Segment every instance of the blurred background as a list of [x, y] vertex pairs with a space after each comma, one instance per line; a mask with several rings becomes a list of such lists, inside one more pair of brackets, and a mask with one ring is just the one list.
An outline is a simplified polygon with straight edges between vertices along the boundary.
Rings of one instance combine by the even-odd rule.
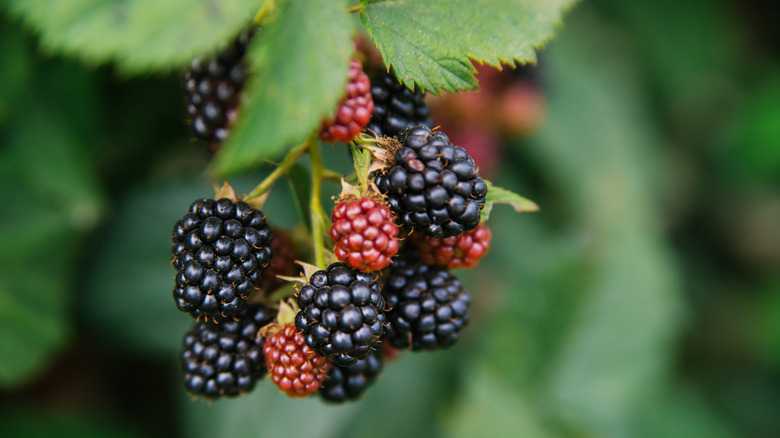
[[[407, 354], [386, 366], [382, 376], [360, 401], [339, 406], [326, 405], [319, 399], [291, 400], [266, 380], [246, 397], [210, 403], [190, 400], [183, 388], [178, 362], [181, 338], [193, 320], [177, 311], [171, 297], [170, 228], [193, 200], [214, 193], [204, 171], [211, 156], [204, 145], [190, 142], [178, 75], [126, 79], [109, 67], [92, 68], [38, 51], [36, 39], [20, 22], [0, 13], [0, 369], [0, 436], [190, 437], [243, 436], [376, 437], [780, 437], [780, 27], [780, 6], [768, 0], [704, 0], [637, 2], [590, 0], [576, 6], [536, 66], [500, 72], [480, 67], [481, 92], [431, 99], [436, 123], [477, 157], [486, 177], [539, 203], [540, 213], [520, 214], [498, 205], [489, 219], [494, 238], [492, 250], [477, 268], [460, 274], [474, 298], [472, 322], [459, 344], [444, 352]], [[274, 224], [291, 228], [298, 219], [286, 185], [278, 183], [265, 209]], [[329, 167], [349, 171], [342, 148], [325, 148]], [[262, 172], [231, 180], [240, 191], [250, 190]], [[327, 184], [328, 196], [339, 189]]]

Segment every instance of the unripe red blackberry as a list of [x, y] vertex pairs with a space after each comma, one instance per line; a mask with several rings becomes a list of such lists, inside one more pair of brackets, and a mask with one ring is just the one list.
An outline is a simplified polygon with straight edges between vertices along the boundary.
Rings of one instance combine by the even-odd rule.
[[229, 47], [212, 59], [194, 58], [184, 76], [184, 88], [186, 108], [191, 122], [192, 132], [197, 138], [208, 142], [209, 148], [215, 151], [228, 134], [231, 127], [236, 118], [241, 92], [247, 75], [244, 60], [247, 46], [254, 31], [242, 32]]
[[288, 324], [276, 333], [267, 337], [263, 349], [267, 367], [271, 380], [290, 397], [304, 397], [318, 390], [322, 382], [327, 376], [331, 365], [326, 358], [317, 354], [307, 346], [302, 335], [297, 332], [294, 325]]
[[429, 265], [440, 265], [449, 269], [470, 268], [476, 265], [489, 249], [491, 237], [491, 231], [486, 225], [480, 224], [474, 230], [466, 231], [459, 236], [437, 239], [422, 237], [416, 240], [422, 262]]
[[367, 357], [377, 345], [384, 331], [385, 313], [385, 303], [374, 276], [353, 269], [343, 263], [333, 263], [325, 270], [318, 271], [311, 275], [309, 283], [301, 287], [297, 294], [297, 304], [300, 309], [295, 318], [296, 327], [304, 335], [306, 344], [316, 352], [331, 359], [336, 366], [349, 366]]
[[178, 271], [173, 293], [178, 309], [198, 318], [202, 316], [219, 322], [239, 313], [246, 305], [246, 299], [253, 289], [260, 285], [264, 268], [268, 267], [272, 254], [271, 243], [272, 235], [270, 227], [266, 224], [265, 215], [242, 201], [235, 202], [227, 198], [217, 200], [203, 199], [192, 204], [188, 213], [174, 225], [172, 240], [173, 265]]
[[259, 329], [272, 321], [276, 317], [276, 312], [261, 305], [250, 305], [238, 315], [236, 320], [231, 320], [218, 324], [211, 322], [196, 322], [191, 330], [184, 337], [183, 342], [184, 350], [181, 355], [181, 364], [184, 375], [184, 384], [187, 391], [194, 396], [203, 396], [211, 399], [226, 396], [234, 396], [252, 391], [256, 382], [266, 374], [266, 365], [262, 350], [264, 339], [258, 336]]
[[388, 207], [368, 197], [357, 199], [340, 201], [333, 210], [330, 234], [335, 244], [334, 252], [338, 259], [361, 271], [367, 272], [380, 270], [391, 264], [391, 259], [397, 252], [399, 247], [398, 236], [398, 228], [395, 224], [394, 218]]
[[441, 267], [425, 265], [410, 257], [398, 257], [391, 266], [382, 291], [388, 305], [386, 334], [383, 340], [398, 348], [409, 348], [413, 350], [429, 350], [449, 347], [458, 340], [460, 331], [469, 323], [470, 296], [457, 278]]
[[368, 123], [375, 107], [371, 95], [371, 85], [367, 76], [363, 71], [361, 61], [351, 60], [346, 88], [346, 97], [340, 102], [334, 115], [323, 120], [319, 135], [320, 140], [327, 142], [339, 141], [345, 143], [352, 141], [363, 129]]
[[359, 398], [374, 381], [383, 368], [383, 358], [381, 350], [376, 350], [370, 354], [367, 358], [360, 360], [352, 365], [345, 367], [332, 366], [327, 378], [320, 387], [319, 392], [322, 397], [328, 401], [339, 403]]
[[474, 229], [479, 224], [481, 211], [486, 201], [487, 185], [480, 176], [477, 166], [465, 150], [450, 143], [446, 135], [422, 126], [405, 129], [397, 136], [401, 146], [394, 153], [394, 164], [376, 176], [375, 182], [380, 191], [386, 195], [389, 206], [397, 216], [399, 225], [418, 231], [432, 238], [440, 238], [460, 235], [464, 231]]
[[430, 110], [426, 104], [422, 90], [418, 87], [414, 92], [398, 81], [394, 73], [384, 68], [378, 68], [370, 72], [371, 92], [374, 104], [374, 109], [369, 123], [366, 128], [371, 130], [380, 135], [395, 136], [408, 127], [420, 125], [430, 127], [432, 123]]

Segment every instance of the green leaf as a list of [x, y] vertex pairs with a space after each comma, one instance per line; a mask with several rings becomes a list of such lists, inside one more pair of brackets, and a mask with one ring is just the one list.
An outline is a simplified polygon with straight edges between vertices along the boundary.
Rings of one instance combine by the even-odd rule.
[[513, 207], [515, 211], [519, 213], [526, 212], [534, 212], [539, 210], [539, 206], [532, 201], [506, 189], [494, 186], [490, 181], [485, 180], [488, 187], [486, 199], [486, 203], [481, 213], [481, 221], [486, 221], [495, 203], [503, 204], [507, 204]]
[[193, 57], [211, 53], [223, 46], [248, 24], [264, 2], [260, 0], [239, 0], [224, 2], [205, 0], [71, 0], [66, 2], [43, 0], [11, 0], [7, 7], [40, 35], [42, 46], [49, 51], [77, 57], [90, 63], [116, 62], [120, 69], [130, 74], [140, 74], [155, 71], [166, 71], [186, 65]]
[[438, 94], [442, 90], [451, 92], [478, 88], [472, 60], [498, 67], [503, 63], [512, 66], [536, 61], [535, 49], [539, 49], [553, 36], [565, 10], [574, 4], [575, 0], [434, 0], [422, 2], [414, 0], [372, 1], [361, 12], [361, 20], [381, 52], [386, 65], [393, 67], [399, 80], [411, 88], [416, 84], [424, 89]]
[[277, 17], [251, 44], [247, 55], [254, 73], [249, 79], [245, 88], [241, 115], [229, 138], [215, 159], [216, 174], [225, 175], [246, 169], [266, 159], [273, 158], [287, 148], [303, 143], [316, 129], [324, 116], [332, 112], [345, 92], [349, 59], [354, 49], [351, 40], [352, 23], [345, 1], [308, 2], [304, 0], [290, 0], [281, 6]]

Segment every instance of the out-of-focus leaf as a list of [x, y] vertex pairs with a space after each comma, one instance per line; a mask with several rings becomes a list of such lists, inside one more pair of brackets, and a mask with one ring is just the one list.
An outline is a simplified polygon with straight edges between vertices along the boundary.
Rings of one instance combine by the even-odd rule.
[[736, 111], [737, 116], [734, 125], [721, 141], [727, 143], [720, 149], [722, 166], [744, 179], [772, 184], [780, 181], [780, 113], [780, 69], [767, 80], [757, 84], [755, 88], [749, 95], [741, 110]]
[[63, 2], [44, 0], [9, 0], [7, 8], [40, 34], [43, 47], [50, 51], [80, 58], [91, 63], [116, 62], [121, 69], [132, 74], [147, 73], [151, 71], [166, 71], [186, 65], [193, 57], [208, 54], [227, 44], [229, 40], [246, 26], [263, 4], [264, 0], [241, 0], [226, 2], [217, 2], [206, 0], [168, 0], [161, 2], [153, 0], [111, 0], [107, 1], [85, 0], [74, 0]]
[[725, 438], [734, 438], [743, 436], [727, 423], [718, 412], [715, 412], [707, 402], [691, 388], [678, 386], [649, 401], [639, 409], [632, 428], [632, 436], [640, 438], [666, 438], [689, 437]]
[[437, 94], [442, 90], [451, 92], [478, 88], [472, 60], [498, 67], [503, 63], [512, 66], [536, 61], [535, 49], [539, 49], [552, 37], [559, 26], [563, 13], [575, 2], [571, 0], [509, 0], [493, 1], [437, 0], [422, 2], [412, 0], [370, 1], [361, 12], [361, 20], [381, 52], [386, 65], [393, 68], [399, 80], [410, 88], [417, 86]]
[[0, 436], [7, 438], [49, 438], [55, 436], [61, 438], [124, 438], [139, 437], [142, 435], [134, 433], [125, 425], [112, 424], [105, 421], [79, 414], [59, 412], [33, 411], [21, 411], [14, 409], [3, 414], [0, 418]]
[[303, 143], [318, 126], [324, 116], [334, 111], [339, 98], [345, 94], [349, 59], [354, 49], [351, 39], [352, 24], [345, 0], [310, 2], [303, 0], [288, 0], [281, 5], [277, 16], [250, 45], [247, 55], [254, 73], [248, 80], [243, 93], [244, 99], [240, 118], [216, 158], [214, 168], [218, 174], [223, 175], [246, 169], [266, 159], [273, 158], [285, 149]]
[[179, 349], [182, 337], [194, 321], [189, 315], [178, 311], [172, 296], [175, 270], [171, 265], [171, 231], [175, 222], [186, 213], [189, 205], [197, 199], [212, 197], [215, 191], [205, 180], [191, 178], [182, 178], [136, 189], [122, 201], [93, 254], [94, 258], [84, 292], [82, 306], [86, 319], [93, 327], [92, 332], [132, 349], [160, 354], [175, 354]]
[[5, 187], [0, 197], [5, 213], [0, 218], [0, 385], [6, 387], [19, 385], [31, 379], [44, 368], [50, 358], [63, 344], [72, 330], [68, 317], [70, 270], [73, 264], [73, 255], [81, 237], [97, 223], [102, 209], [101, 198], [96, 189], [96, 182], [83, 149], [61, 116], [48, 114], [42, 107], [25, 107], [25, 117], [15, 119], [14, 127], [3, 140], [8, 142], [0, 155], [0, 186]]
[[470, 370], [465, 390], [454, 410], [450, 412], [449, 419], [446, 423], [450, 432], [448, 436], [467, 438], [480, 436], [501, 437], [508, 437], [512, 436], [523, 437], [545, 438], [555, 436], [541, 422], [543, 418], [535, 404], [526, 399], [525, 395], [519, 391], [514, 391], [501, 377], [484, 370]]
[[583, 255], [589, 259], [592, 269], [587, 282], [580, 285], [581, 303], [573, 315], [554, 361], [549, 366], [547, 394], [566, 420], [598, 435], [625, 436], [626, 422], [636, 411], [640, 403], [668, 381], [668, 369], [682, 314], [677, 275], [657, 224], [658, 212], [652, 178], [660, 158], [656, 155], [658, 135], [648, 123], [648, 112], [637, 96], [638, 86], [631, 68], [623, 65], [626, 58], [607, 33], [595, 34], [590, 31], [598, 23], [581, 19], [572, 19], [567, 31], [548, 58], [554, 89], [550, 91], [547, 123], [530, 148], [548, 178], [556, 180], [578, 217], [577, 221], [588, 244]]
[[6, 22], [0, 29], [0, 42], [3, 48], [2, 58], [5, 62], [0, 62], [0, 83], [4, 84], [0, 89], [0, 127], [13, 110], [14, 106], [19, 105], [18, 100], [25, 94], [33, 76], [31, 72], [33, 65], [32, 52], [17, 29]]

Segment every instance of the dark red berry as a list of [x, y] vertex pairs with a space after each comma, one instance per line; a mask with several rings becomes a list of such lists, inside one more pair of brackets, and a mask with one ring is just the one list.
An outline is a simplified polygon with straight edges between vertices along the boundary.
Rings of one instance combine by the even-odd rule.
[[381, 270], [391, 264], [391, 259], [397, 252], [399, 247], [398, 238], [398, 230], [393, 216], [388, 207], [369, 198], [362, 198], [357, 200], [339, 202], [334, 209], [332, 216], [332, 225], [330, 229], [330, 235], [335, 243], [334, 252], [338, 259], [349, 264], [353, 268], [366, 272]]
[[326, 358], [317, 354], [306, 345], [303, 335], [297, 332], [294, 325], [288, 324], [275, 334], [267, 337], [263, 350], [265, 356], [266, 364], [271, 380], [290, 397], [304, 397], [318, 390], [322, 382], [327, 376], [331, 365]]
[[371, 95], [371, 85], [367, 75], [363, 72], [361, 63], [353, 59], [350, 64], [346, 89], [346, 97], [340, 102], [334, 115], [323, 120], [319, 135], [320, 140], [327, 142], [339, 141], [345, 143], [352, 141], [363, 129], [368, 123], [374, 108], [374, 104]]
[[417, 245], [420, 251], [420, 257], [423, 263], [430, 265], [437, 265], [444, 266], [449, 269], [470, 268], [476, 265], [489, 249], [491, 237], [491, 231], [486, 225], [480, 224], [473, 230], [465, 231], [461, 236], [436, 239], [421, 236], [417, 241]]

